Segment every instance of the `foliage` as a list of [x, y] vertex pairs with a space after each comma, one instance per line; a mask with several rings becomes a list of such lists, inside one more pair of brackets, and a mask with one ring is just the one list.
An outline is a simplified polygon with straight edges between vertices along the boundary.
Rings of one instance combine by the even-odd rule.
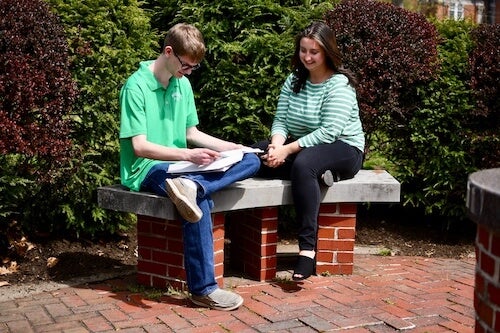
[[404, 126], [395, 128], [389, 133], [391, 144], [388, 152], [392, 161], [398, 165], [398, 176], [403, 185], [405, 205], [424, 208], [427, 214], [453, 218], [465, 218], [465, 200], [467, 174], [474, 170], [473, 156], [470, 155], [471, 119], [473, 108], [473, 97], [468, 85], [468, 55], [473, 46], [470, 36], [473, 24], [463, 21], [453, 21], [435, 22], [441, 37], [439, 48], [440, 69], [437, 73], [437, 78], [428, 85], [418, 87], [419, 99], [423, 102]]
[[344, 0], [325, 15], [326, 22], [335, 31], [340, 51], [344, 58], [344, 64], [359, 76], [358, 96], [363, 126], [369, 137], [376, 131], [389, 131], [395, 127], [404, 125], [419, 103], [417, 92], [418, 85], [431, 81], [436, 70], [437, 53], [436, 46], [436, 28], [421, 15], [405, 10], [388, 3], [366, 0]]
[[326, 10], [331, 7], [331, 3], [312, 4], [306, 1], [305, 5], [293, 6], [283, 0], [281, 4], [268, 0], [177, 1], [161, 0], [152, 4], [157, 14], [153, 19], [158, 30], [166, 31], [170, 26], [181, 21], [193, 24], [201, 30], [204, 36], [208, 51], [202, 68], [191, 75], [191, 80], [195, 91], [202, 129], [219, 137], [249, 144], [268, 136], [281, 85], [290, 71], [290, 61], [293, 50], [293, 39], [296, 33], [301, 30], [314, 19], [319, 19]]
[[152, 55], [156, 46], [156, 36], [150, 29], [148, 16], [140, 9], [138, 1], [100, 0], [47, 0], [60, 18], [64, 26], [70, 47], [70, 58], [72, 62], [72, 73], [81, 91], [80, 97], [76, 100], [72, 117], [75, 128], [71, 137], [78, 146], [80, 155], [72, 161], [76, 172], [68, 173], [64, 183], [59, 188], [61, 195], [53, 207], [58, 207], [51, 222], [53, 228], [65, 228], [77, 234], [93, 235], [102, 232], [113, 232], [126, 226], [131, 217], [106, 212], [97, 206], [96, 190], [98, 186], [119, 182], [119, 166], [118, 143], [119, 119], [118, 92], [126, 77], [137, 68], [139, 61]]
[[474, 43], [474, 47], [470, 53], [469, 61], [471, 76], [471, 85], [476, 103], [476, 107], [473, 111], [474, 119], [472, 124], [473, 128], [471, 142], [471, 155], [475, 157], [474, 165], [479, 169], [491, 168], [498, 167], [500, 162], [500, 138], [498, 134], [500, 126], [500, 100], [499, 96], [500, 92], [500, 54], [498, 50], [500, 49], [500, 24], [494, 25], [481, 25], [472, 30], [472, 39]]
[[[105, 211], [97, 207], [96, 187], [119, 182], [118, 125], [119, 116], [118, 92], [125, 79], [137, 69], [139, 61], [157, 57], [161, 40], [156, 31], [164, 32], [176, 22], [192, 23], [203, 32], [208, 49], [202, 68], [191, 75], [200, 117], [202, 129], [219, 137], [249, 144], [266, 137], [273, 117], [280, 88], [289, 72], [294, 36], [313, 20], [323, 18], [336, 32], [345, 64], [360, 75], [359, 97], [365, 131], [373, 139], [368, 141], [370, 159], [365, 165], [380, 165], [386, 157], [388, 169], [402, 182], [404, 205], [427, 209], [427, 213], [463, 218], [466, 175], [477, 168], [497, 166], [499, 153], [498, 56], [498, 25], [475, 27], [466, 22], [429, 23], [421, 16], [384, 3], [361, 0], [345, 0], [334, 8], [331, 1], [284, 0], [277, 3], [269, 0], [242, 1], [150, 0], [144, 2], [111, 0], [46, 0], [64, 27], [65, 37], [57, 20], [39, 0], [29, 1], [2, 0], [0, 4], [0, 160], [0, 217], [19, 220], [27, 228], [54, 231], [66, 230], [78, 234], [112, 233], [129, 225], [131, 216]], [[78, 97], [73, 82], [78, 84]]]
[[71, 121], [69, 116], [77, 91], [69, 70], [68, 47], [62, 26], [43, 1], [14, 0], [1, 0], [0, 5], [0, 192], [0, 215], [6, 223], [25, 220], [36, 214], [37, 207], [33, 205], [33, 197], [49, 198], [52, 192], [45, 192], [46, 188], [57, 185], [64, 173], [72, 170], [70, 160], [75, 152], [71, 136]]

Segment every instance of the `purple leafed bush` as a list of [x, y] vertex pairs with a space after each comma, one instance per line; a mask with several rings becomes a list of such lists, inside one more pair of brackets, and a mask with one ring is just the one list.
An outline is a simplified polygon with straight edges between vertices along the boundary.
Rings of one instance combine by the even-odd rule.
[[70, 75], [66, 40], [63, 29], [58, 23], [57, 18], [50, 12], [46, 3], [38, 0], [1, 0], [0, 5], [0, 155], [15, 154], [23, 157], [26, 162], [24, 171], [43, 176], [69, 157], [71, 150], [70, 129], [68, 116], [77, 91]]
[[368, 0], [344, 0], [331, 11], [325, 14], [326, 23], [335, 30], [339, 47], [344, 59], [344, 64], [352, 70], [359, 76], [360, 82], [358, 89], [358, 94], [363, 122], [366, 131], [370, 133], [375, 129], [389, 126], [388, 120], [403, 123], [408, 113], [413, 111], [417, 103], [416, 90], [418, 85], [431, 80], [436, 71], [437, 61], [437, 33], [435, 27], [419, 14], [410, 12], [388, 3]]
[[498, 122], [500, 111], [500, 100], [499, 96], [500, 82], [500, 23], [493, 25], [481, 25], [472, 32], [472, 38], [475, 44], [475, 47], [470, 55], [469, 61], [471, 73], [471, 86], [475, 94], [477, 104], [476, 113], [483, 116], [495, 116]]

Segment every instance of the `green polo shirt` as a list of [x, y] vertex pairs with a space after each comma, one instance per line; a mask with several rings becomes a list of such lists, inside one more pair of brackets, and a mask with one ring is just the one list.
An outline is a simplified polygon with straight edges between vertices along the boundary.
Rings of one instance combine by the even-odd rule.
[[148, 67], [153, 61], [140, 62], [140, 68], [128, 78], [120, 92], [121, 121], [120, 126], [120, 167], [121, 183], [134, 191], [139, 191], [142, 182], [153, 165], [163, 162], [135, 156], [130, 138], [139, 135], [146, 135], [147, 141], [168, 147], [187, 148], [186, 129], [198, 125], [199, 120], [196, 111], [192, 88], [189, 80], [185, 77], [178, 78], [172, 77], [166, 89], [158, 82]]

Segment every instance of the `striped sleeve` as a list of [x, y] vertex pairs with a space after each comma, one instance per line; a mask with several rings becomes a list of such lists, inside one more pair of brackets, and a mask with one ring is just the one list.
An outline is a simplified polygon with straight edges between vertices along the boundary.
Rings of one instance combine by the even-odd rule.
[[[339, 139], [347, 128], [351, 126], [352, 112], [358, 110], [353, 106], [357, 105], [355, 90], [349, 85], [346, 77], [337, 75], [324, 87], [328, 90], [323, 94], [322, 102], [320, 106], [319, 121], [318, 127], [308, 134], [301, 136], [298, 143], [302, 147], [308, 147], [323, 143], [331, 143]], [[321, 99], [321, 96], [316, 97]]]

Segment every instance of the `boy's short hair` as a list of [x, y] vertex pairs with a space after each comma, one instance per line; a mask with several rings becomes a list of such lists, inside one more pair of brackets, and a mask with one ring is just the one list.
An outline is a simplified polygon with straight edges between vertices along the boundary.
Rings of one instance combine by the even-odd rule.
[[171, 46], [174, 52], [179, 56], [188, 56], [193, 62], [199, 63], [203, 60], [206, 50], [204, 40], [201, 32], [197, 28], [192, 25], [184, 23], [178, 23], [169, 29], [165, 37], [164, 42], [163, 49], [167, 46]]

